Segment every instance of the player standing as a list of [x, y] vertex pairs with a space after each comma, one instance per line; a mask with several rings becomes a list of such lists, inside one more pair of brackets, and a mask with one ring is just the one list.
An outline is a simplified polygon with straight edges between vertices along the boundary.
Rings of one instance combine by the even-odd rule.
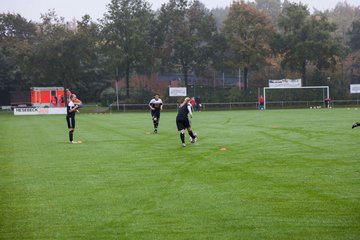
[[154, 132], [156, 135], [158, 131], [158, 127], [160, 118], [160, 110], [161, 112], [163, 108], [163, 104], [162, 101], [159, 97], [159, 94], [155, 94], [154, 98], [149, 102], [149, 106], [151, 110], [151, 114], [154, 127]]
[[192, 107], [193, 112], [194, 111], [196, 104], [195, 97], [193, 97], [190, 99], [190, 103]]
[[263, 96], [261, 95], [259, 99], [259, 110], [264, 110], [264, 105], [265, 101]]
[[193, 133], [188, 116], [192, 117], [192, 106], [190, 102], [190, 99], [191, 98], [187, 97], [183, 100], [185, 101], [180, 105], [176, 119], [177, 128], [180, 133], [180, 137], [182, 144], [183, 148], [184, 147], [186, 146], [185, 141], [185, 130], [186, 128], [190, 136], [190, 139], [191, 143], [195, 143], [197, 140], [197, 135]]
[[69, 131], [69, 140], [71, 144], [75, 143], [79, 143], [74, 141], [73, 140], [73, 135], [75, 128], [75, 113], [78, 112], [79, 112], [78, 109], [79, 105], [74, 104], [74, 102], [77, 98], [78, 97], [74, 94], [70, 94], [70, 99], [67, 105], [67, 114], [66, 118]]

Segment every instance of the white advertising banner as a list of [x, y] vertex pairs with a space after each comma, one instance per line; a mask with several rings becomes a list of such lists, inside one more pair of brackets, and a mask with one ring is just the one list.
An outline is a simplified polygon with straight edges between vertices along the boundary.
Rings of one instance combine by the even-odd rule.
[[360, 84], [350, 84], [350, 93], [360, 93]]
[[169, 87], [169, 96], [187, 96], [187, 91], [186, 87]]
[[279, 80], [269, 80], [269, 87], [272, 88], [301, 88], [302, 86], [301, 79], [281, 79]]
[[61, 114], [66, 114], [66, 108], [14, 108], [14, 115], [44, 115]]

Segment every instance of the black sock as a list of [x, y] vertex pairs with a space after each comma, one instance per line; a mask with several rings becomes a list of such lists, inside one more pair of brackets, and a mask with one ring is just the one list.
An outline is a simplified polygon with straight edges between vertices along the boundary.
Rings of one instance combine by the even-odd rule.
[[180, 133], [180, 138], [183, 144], [184, 142], [185, 144], [185, 138], [184, 133]]
[[195, 136], [196, 135], [194, 135], [192, 130], [188, 131], [189, 134], [194, 140]]
[[71, 143], [73, 140], [73, 131], [69, 131], [69, 139]]

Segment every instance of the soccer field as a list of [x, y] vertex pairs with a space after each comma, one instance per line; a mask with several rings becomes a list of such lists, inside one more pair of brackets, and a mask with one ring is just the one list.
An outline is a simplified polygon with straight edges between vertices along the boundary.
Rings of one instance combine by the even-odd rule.
[[193, 128], [200, 138], [196, 144], [190, 144], [186, 133], [187, 146], [182, 148], [175, 122], [176, 112], [162, 112], [158, 134], [153, 134], [150, 113], [90, 114], [77, 114], [75, 140], [81, 140], [83, 144], [69, 144], [65, 116], [17, 116], [1, 113], [0, 118], [0, 204], [0, 239], [217, 239], [360, 239], [360, 128], [350, 129], [353, 121], [360, 121], [360, 110], [334, 109], [303, 109], [299, 110], [233, 111], [196, 112], [192, 121]]

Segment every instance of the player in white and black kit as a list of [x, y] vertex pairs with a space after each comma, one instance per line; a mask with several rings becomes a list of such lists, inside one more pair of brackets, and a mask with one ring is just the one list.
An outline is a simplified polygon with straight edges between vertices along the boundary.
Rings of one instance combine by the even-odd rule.
[[155, 134], [158, 132], [158, 128], [160, 117], [160, 110], [161, 112], [163, 108], [163, 104], [162, 101], [159, 97], [159, 94], [155, 94], [154, 98], [149, 102], [149, 106], [151, 110], [151, 114], [154, 127], [154, 132]]
[[186, 97], [184, 101], [180, 106], [178, 110], [178, 113], [176, 118], [176, 122], [178, 131], [180, 131], [180, 137], [182, 144], [183, 148], [184, 147], [186, 146], [185, 141], [185, 130], [186, 128], [190, 136], [190, 139], [191, 143], [195, 143], [197, 140], [197, 135], [193, 133], [188, 115], [190, 115], [191, 118], [192, 116], [192, 106], [190, 102], [190, 98]]
[[75, 94], [71, 94], [69, 103], [67, 105], [67, 114], [66, 118], [69, 131], [69, 139], [70, 143], [79, 143], [74, 141], [73, 140], [73, 133], [75, 129], [75, 113], [78, 112], [79, 112], [78, 109], [79, 105], [73, 103], [77, 99], [77, 96]]

